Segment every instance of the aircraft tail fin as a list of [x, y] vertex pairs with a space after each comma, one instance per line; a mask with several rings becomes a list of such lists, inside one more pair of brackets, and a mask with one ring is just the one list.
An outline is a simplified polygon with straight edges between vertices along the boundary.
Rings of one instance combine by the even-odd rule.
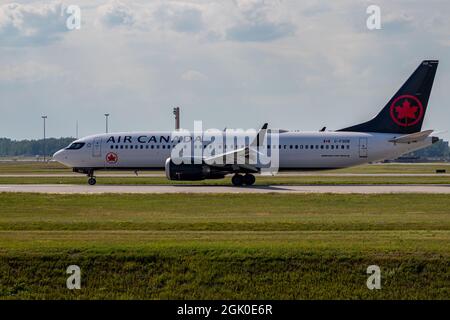
[[424, 60], [392, 98], [388, 102], [376, 117], [366, 122], [339, 130], [337, 131], [369, 132], [410, 134], [421, 131], [423, 121], [438, 64], [438, 60]]

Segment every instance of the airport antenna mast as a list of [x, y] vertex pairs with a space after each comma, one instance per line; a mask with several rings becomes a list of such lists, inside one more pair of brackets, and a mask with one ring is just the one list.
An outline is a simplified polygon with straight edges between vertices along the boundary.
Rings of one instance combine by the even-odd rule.
[[175, 130], [179, 130], [180, 128], [180, 107], [174, 107], [173, 109], [173, 113], [175, 116]]
[[105, 133], [108, 133], [108, 118], [110, 114], [108, 113], [103, 114], [105, 115]]

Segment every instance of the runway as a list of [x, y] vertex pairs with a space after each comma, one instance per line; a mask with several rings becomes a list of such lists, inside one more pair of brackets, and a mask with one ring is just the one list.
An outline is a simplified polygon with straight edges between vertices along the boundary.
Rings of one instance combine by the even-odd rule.
[[185, 185], [101, 185], [91, 186], [87, 185], [47, 184], [42, 184], [38, 185], [0, 185], [0, 192], [50, 193], [55, 194], [100, 194], [104, 193], [131, 194], [187, 193], [294, 193], [307, 193], [364, 194], [405, 193], [429, 193], [450, 194], [450, 184], [436, 185], [438, 184], [426, 185], [321, 185], [275, 185], [243, 187], [225, 186]]
[[[324, 173], [294, 172], [282, 172], [275, 175], [279, 177], [299, 177], [303, 176], [307, 177], [311, 176], [324, 177], [373, 177], [377, 176], [384, 177], [450, 177], [450, 173]], [[58, 173], [42, 174], [38, 173], [34, 174], [6, 174], [0, 173], [0, 178], [31, 178], [36, 177], [40, 178], [59, 177], [59, 178], [66, 177], [84, 177], [86, 176], [76, 173]], [[133, 177], [166, 177], [165, 173], [140, 173], [137, 175], [133, 173], [103, 173], [99, 172], [95, 177], [106, 177], [110, 178], [117, 177], [123, 178], [128, 177], [128, 178]]]

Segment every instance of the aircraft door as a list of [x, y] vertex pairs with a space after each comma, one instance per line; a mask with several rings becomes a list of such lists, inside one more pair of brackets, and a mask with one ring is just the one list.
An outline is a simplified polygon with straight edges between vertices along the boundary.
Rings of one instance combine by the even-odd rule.
[[95, 138], [93, 142], [92, 155], [94, 157], [101, 157], [101, 149], [102, 139], [100, 138]]
[[362, 158], [367, 158], [368, 156], [368, 138], [359, 138], [359, 157]]

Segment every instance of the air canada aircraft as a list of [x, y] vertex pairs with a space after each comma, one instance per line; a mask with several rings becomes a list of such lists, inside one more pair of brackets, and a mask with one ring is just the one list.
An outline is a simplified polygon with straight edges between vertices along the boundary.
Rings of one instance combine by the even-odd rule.
[[[232, 140], [218, 138], [208, 132], [183, 134], [179, 131], [171, 131], [127, 132], [92, 135], [72, 142], [69, 146], [55, 153], [53, 159], [67, 166], [72, 167], [74, 172], [86, 174], [90, 185], [94, 185], [96, 181], [94, 173], [98, 170], [164, 170], [168, 179], [191, 181], [209, 179], [220, 179], [232, 173], [232, 183], [237, 186], [255, 184], [255, 174], [260, 173], [269, 166], [276, 167], [276, 171], [293, 170], [319, 170], [349, 167], [371, 162], [395, 158], [405, 153], [426, 147], [438, 141], [438, 137], [431, 136], [433, 130], [421, 131], [438, 63], [434, 60], [427, 60], [422, 62], [414, 72], [374, 118], [366, 122], [334, 131], [321, 130], [312, 132], [281, 130], [270, 131], [266, 123], [252, 136], [244, 133], [238, 134]], [[275, 164], [262, 161], [260, 156], [267, 153], [270, 162], [277, 156]]]

